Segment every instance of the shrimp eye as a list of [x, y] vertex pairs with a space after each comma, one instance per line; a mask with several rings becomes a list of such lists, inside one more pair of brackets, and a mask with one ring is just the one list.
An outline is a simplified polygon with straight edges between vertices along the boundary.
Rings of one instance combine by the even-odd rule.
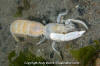
[[66, 32], [63, 32], [63, 34], [66, 34]]

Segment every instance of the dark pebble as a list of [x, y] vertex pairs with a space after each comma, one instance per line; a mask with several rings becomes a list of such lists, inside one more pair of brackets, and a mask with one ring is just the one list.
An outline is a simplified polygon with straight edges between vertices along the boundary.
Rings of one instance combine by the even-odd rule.
[[95, 43], [94, 42], [91, 38], [89, 41], [89, 44]]
[[21, 0], [16, 0], [16, 3], [19, 4], [21, 3]]
[[2, 29], [1, 25], [0, 27], [0, 31]]
[[70, 0], [74, 3], [78, 3], [80, 1], [78, 0]]
[[54, 56], [54, 52], [52, 51], [50, 55], [50, 58], [53, 58]]
[[84, 15], [85, 11], [84, 8], [79, 7], [78, 10], [78, 12], [80, 16]]
[[2, 28], [1, 23], [0, 25], [0, 31]]

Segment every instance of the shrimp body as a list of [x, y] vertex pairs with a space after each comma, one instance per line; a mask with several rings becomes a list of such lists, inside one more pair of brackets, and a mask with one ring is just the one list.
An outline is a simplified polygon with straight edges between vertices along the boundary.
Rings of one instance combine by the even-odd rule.
[[11, 24], [11, 28], [10, 29], [11, 33], [16, 34], [26, 35], [33, 36], [35, 37], [36, 35], [36, 37], [42, 35], [43, 33], [44, 27], [45, 26], [40, 23], [35, 21], [21, 20], [17, 20]]

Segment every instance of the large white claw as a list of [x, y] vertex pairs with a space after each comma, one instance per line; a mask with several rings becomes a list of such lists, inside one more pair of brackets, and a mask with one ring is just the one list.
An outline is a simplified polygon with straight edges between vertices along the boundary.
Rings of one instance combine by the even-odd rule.
[[88, 28], [88, 27], [83, 21], [74, 19], [68, 19], [69, 22], [71, 22], [71, 21], [75, 23], [79, 23], [83, 25], [87, 30]]
[[52, 33], [51, 32], [50, 37], [52, 40], [59, 41], [70, 41], [78, 38], [82, 36], [86, 31], [73, 31], [75, 32], [71, 32], [66, 34]]
[[78, 38], [82, 36], [86, 31], [74, 31], [76, 32], [71, 32], [67, 34], [65, 34], [65, 35], [64, 38], [65, 36], [64, 40], [67, 41], [73, 40]]
[[51, 33], [50, 36], [51, 39], [57, 41], [64, 41], [64, 34], [55, 33]]

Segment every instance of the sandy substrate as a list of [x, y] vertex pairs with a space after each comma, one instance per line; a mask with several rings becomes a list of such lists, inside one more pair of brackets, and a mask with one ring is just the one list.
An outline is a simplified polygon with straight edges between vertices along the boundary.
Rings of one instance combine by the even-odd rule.
[[[98, 0], [84, 0], [86, 1], [80, 0], [31, 0], [30, 6], [31, 4], [31, 6], [29, 10], [24, 10], [23, 12], [23, 16], [21, 17], [14, 17], [15, 12], [16, 14], [16, 9], [17, 5], [16, 1], [19, 1], [17, 0], [0, 0], [0, 66], [8, 66], [8, 59], [7, 57], [9, 52], [10, 52], [16, 48], [17, 46], [21, 46], [21, 43], [16, 43], [9, 30], [9, 27], [12, 22], [17, 19], [28, 19], [28, 17], [32, 16], [36, 18], [43, 18], [45, 16], [46, 18], [44, 19], [49, 19], [51, 23], [52, 22], [56, 22], [57, 14], [64, 10], [69, 10], [68, 16], [67, 14], [65, 17], [65, 19], [72, 18], [78, 18], [83, 20], [88, 24], [89, 28], [86, 33], [85, 35], [84, 35], [80, 38], [76, 40], [69, 42], [57, 43], [56, 49], [57, 48], [60, 52], [61, 50], [63, 58], [63, 61], [70, 61], [74, 60], [68, 52], [68, 50], [70, 46], [71, 43], [73, 49], [74, 48], [78, 48], [83, 47], [89, 45], [91, 45], [91, 43], [93, 40], [100, 39], [100, 1]], [[34, 44], [39, 40], [41, 39], [36, 40], [36, 42], [35, 39], [31, 41], [32, 43], [33, 44], [28, 43], [29, 46], [32, 46], [37, 48], [31, 49], [31, 50], [38, 55], [40, 54], [41, 55], [47, 59], [49, 61], [60, 61], [58, 56], [57, 58], [56, 55], [53, 51], [51, 47], [51, 45], [52, 41], [47, 41], [37, 47]], [[82, 9], [78, 10], [78, 9], [74, 7], [78, 5], [81, 5]], [[20, 48], [26, 48], [27, 44], [26, 42], [25, 45], [25, 46]], [[53, 54], [54, 54], [53, 57], [49, 57]], [[42, 50], [41, 52], [38, 50]], [[44, 53], [41, 53], [42, 52]]]

